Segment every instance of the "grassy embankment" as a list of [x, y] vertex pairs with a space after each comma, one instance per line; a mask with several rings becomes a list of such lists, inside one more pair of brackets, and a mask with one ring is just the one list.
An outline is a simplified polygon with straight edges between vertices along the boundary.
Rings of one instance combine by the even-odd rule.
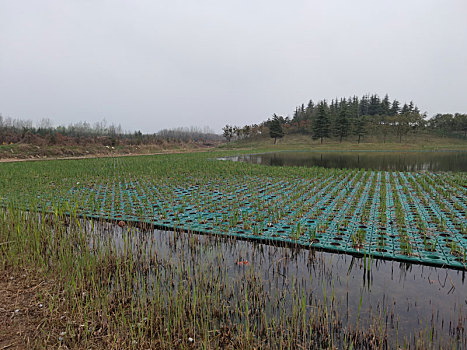
[[345, 140], [341, 143], [336, 139], [326, 139], [322, 144], [317, 140], [313, 140], [310, 135], [286, 135], [275, 144], [269, 136], [257, 136], [218, 145], [206, 145], [201, 143], [185, 142], [168, 142], [157, 145], [122, 145], [114, 147], [94, 144], [69, 146], [65, 145], [41, 146], [25, 144], [0, 145], [0, 159], [7, 160], [18, 160], [92, 157], [107, 157], [127, 155], [141, 155], [180, 152], [192, 152], [222, 150], [247, 150], [257, 152], [279, 150], [382, 150], [398, 150], [402, 151], [415, 150], [467, 150], [467, 140], [460, 138], [441, 137], [428, 134], [417, 135], [406, 138], [401, 143], [396, 137], [388, 137], [385, 143], [381, 138], [367, 137], [359, 144], [354, 140]]
[[327, 139], [321, 144], [319, 140], [313, 140], [311, 136], [303, 135], [294, 134], [290, 135], [285, 135], [282, 139], [278, 139], [275, 145], [274, 140], [267, 136], [257, 136], [246, 139], [233, 141], [219, 146], [220, 149], [238, 149], [265, 150], [272, 150], [276, 149], [285, 150], [366, 150], [398, 150], [402, 151], [415, 150], [467, 150], [467, 139], [442, 137], [428, 134], [416, 135], [409, 138], [403, 138], [402, 143], [395, 137], [388, 138], [384, 143], [381, 138], [367, 137], [359, 143], [355, 140], [345, 140], [341, 142], [336, 139]]
[[203, 151], [211, 148], [214, 146], [209, 146], [198, 143], [173, 142], [169, 143], [163, 143], [159, 145], [122, 145], [113, 147], [99, 144], [88, 144], [76, 146], [64, 145], [41, 146], [29, 144], [16, 144], [0, 145], [0, 159], [9, 160], [36, 160], [52, 158], [53, 159], [91, 157], [107, 157], [129, 155], [141, 155], [165, 153], [180, 152], [190, 152]]

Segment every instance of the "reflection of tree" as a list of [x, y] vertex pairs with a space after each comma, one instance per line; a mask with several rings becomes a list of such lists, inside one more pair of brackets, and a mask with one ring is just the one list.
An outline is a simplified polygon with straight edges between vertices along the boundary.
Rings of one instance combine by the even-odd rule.
[[297, 166], [333, 168], [341, 169], [346, 168], [368, 169], [384, 171], [467, 171], [467, 152], [458, 152], [454, 153], [442, 152], [391, 152], [385, 153], [381, 152], [373, 153], [369, 152], [363, 153], [339, 153], [323, 152], [319, 153], [315, 152], [310, 153], [302, 152], [291, 153], [284, 152], [251, 156], [243, 156], [238, 158], [249, 163], [277, 166]]
[[270, 165], [275, 166], [284, 166], [284, 160], [281, 156], [277, 156], [275, 153], [272, 158], [270, 160]]

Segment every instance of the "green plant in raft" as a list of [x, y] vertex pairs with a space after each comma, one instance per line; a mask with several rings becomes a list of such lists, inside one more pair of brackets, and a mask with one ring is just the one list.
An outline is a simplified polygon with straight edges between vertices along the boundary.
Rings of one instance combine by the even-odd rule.
[[411, 243], [409, 237], [406, 232], [401, 232], [400, 237], [400, 245], [402, 254], [407, 255], [413, 255], [413, 248]]
[[362, 248], [365, 241], [366, 235], [366, 231], [363, 229], [361, 228], [356, 231], [358, 232], [353, 233], [351, 237], [353, 247], [356, 248]]
[[232, 216], [229, 219], [229, 226], [232, 228], [236, 226], [239, 220], [238, 212], [236, 211], [234, 211]]
[[254, 224], [252, 227], [252, 234], [255, 235], [260, 235], [261, 233], [261, 228], [259, 224]]
[[428, 235], [424, 235], [424, 246], [425, 250], [431, 252], [435, 251], [435, 245], [430, 239], [430, 238], [426, 236]]
[[340, 226], [338, 222], [336, 226], [336, 231], [337, 235], [342, 235], [343, 233], [343, 231], [342, 231]]
[[301, 222], [298, 222], [296, 226], [294, 227], [292, 227], [291, 233], [290, 235], [292, 239], [297, 240], [299, 239], [301, 234], [302, 234], [302, 229]]
[[244, 216], [243, 223], [243, 228], [244, 230], [248, 230], [252, 227], [250, 219], [246, 216]]
[[308, 232], [309, 236], [309, 240], [312, 241], [314, 241], [316, 239], [317, 235], [318, 228], [316, 226], [314, 229], [310, 229]]
[[384, 232], [380, 231], [377, 241], [377, 246], [378, 250], [382, 250], [385, 247], [386, 243], [385, 244], [386, 240], [385, 237]]
[[463, 251], [463, 249], [457, 242], [453, 241], [452, 241], [447, 244], [447, 245], [450, 250], [450, 252], [453, 256], [460, 257], [465, 256], [465, 251]]

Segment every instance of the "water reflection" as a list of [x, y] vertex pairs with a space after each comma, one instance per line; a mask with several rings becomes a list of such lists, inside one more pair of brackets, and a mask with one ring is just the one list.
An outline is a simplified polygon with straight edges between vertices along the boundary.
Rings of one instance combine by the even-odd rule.
[[[311, 250], [263, 244], [230, 238], [155, 230], [143, 230], [133, 227], [128, 231], [110, 223], [104, 223], [92, 236], [101, 236], [103, 242], [113, 241], [118, 251], [125, 243], [131, 245], [133, 250], [148, 256], [157, 257], [160, 266], [169, 271], [171, 266], [185, 266], [191, 274], [199, 273], [200, 266], [225, 280], [232, 289], [234, 298], [243, 298], [242, 287], [245, 281], [254, 279], [265, 300], [265, 311], [268, 317], [274, 318], [278, 312], [292, 313], [297, 295], [306, 299], [308, 307], [317, 308], [327, 305], [342, 317], [343, 327], [370, 327], [375, 320], [381, 324], [387, 333], [389, 348], [394, 348], [406, 339], [410, 342], [415, 334], [433, 329], [433, 343], [443, 346], [450, 336], [458, 336], [456, 344], [461, 348], [467, 345], [467, 339], [462, 327], [467, 321], [467, 284], [465, 280], [465, 271], [459, 271], [392, 261], [374, 260]], [[177, 278], [195, 279], [195, 275], [170, 274], [170, 281], [176, 286], [181, 282]], [[247, 265], [239, 266], [238, 261], [247, 261]], [[459, 325], [463, 331], [457, 334]], [[233, 318], [232, 322], [242, 322]]]
[[256, 164], [260, 164], [274, 166], [299, 166], [312, 167], [316, 166], [328, 168], [355, 168], [388, 171], [452, 171], [456, 172], [467, 171], [467, 152], [460, 151], [400, 152], [335, 152], [329, 151], [325, 152], [311, 151], [286, 151], [280, 152], [236, 156], [223, 158], [226, 160], [241, 161]]

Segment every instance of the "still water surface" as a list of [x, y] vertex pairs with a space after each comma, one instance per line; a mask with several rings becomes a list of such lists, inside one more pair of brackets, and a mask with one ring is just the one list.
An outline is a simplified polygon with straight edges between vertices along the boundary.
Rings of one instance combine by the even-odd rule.
[[[395, 348], [406, 341], [410, 344], [414, 334], [421, 332], [432, 333], [434, 347], [444, 347], [450, 339], [460, 348], [467, 347], [467, 335], [462, 328], [467, 322], [467, 291], [466, 272], [440, 268], [374, 259], [370, 261], [350, 256], [316, 251], [308, 249], [291, 248], [221, 237], [155, 230], [143, 230], [133, 227], [128, 232], [109, 223], [104, 225], [112, 241], [120, 248], [125, 240], [137, 250], [144, 246], [147, 254], [158, 257], [164, 266], [189, 264], [194, 274], [201, 265], [206, 269], [217, 266], [214, 270], [224, 276], [237, 292], [232, 298], [244, 298], [240, 286], [253, 275], [264, 295], [270, 297], [268, 317], [274, 318], [274, 308], [279, 307], [284, 312], [292, 314], [294, 295], [304, 296], [312, 309], [326, 304], [331, 307], [342, 317], [343, 327], [369, 327], [376, 314], [387, 334], [389, 348]], [[240, 260], [249, 262], [245, 267], [235, 263]], [[275, 302], [274, 296], [280, 296], [280, 303]], [[195, 276], [186, 276], [183, 278], [195, 278]]]
[[369, 151], [364, 152], [306, 151], [285, 151], [281, 152], [258, 154], [244, 155], [222, 158], [226, 160], [241, 161], [256, 164], [275, 166], [299, 166], [312, 167], [316, 166], [328, 168], [351, 168], [368, 169], [386, 171], [444, 171], [463, 172], [467, 171], [467, 151], [433, 151], [391, 152]]

